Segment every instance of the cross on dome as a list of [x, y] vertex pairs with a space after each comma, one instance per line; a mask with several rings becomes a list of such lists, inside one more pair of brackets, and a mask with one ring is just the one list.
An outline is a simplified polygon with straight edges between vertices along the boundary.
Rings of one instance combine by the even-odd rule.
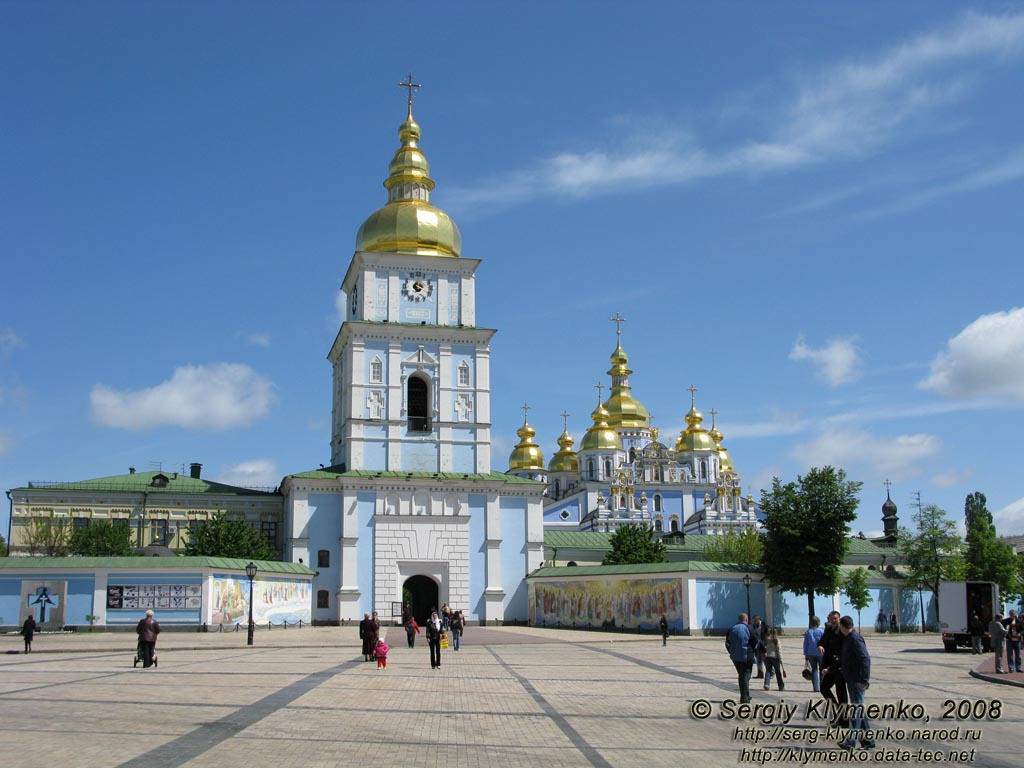
[[414, 99], [414, 91], [418, 90], [422, 88], [422, 84], [416, 83], [413, 81], [413, 77], [410, 71], [405, 81], [400, 81], [397, 85], [408, 89], [407, 103], [411, 114], [412, 103]]
[[618, 311], [615, 316], [608, 319], [612, 322], [615, 322], [616, 326], [616, 332], [617, 336], [621, 336], [621, 323], [625, 322], [625, 318], [621, 317]]
[[695, 392], [699, 390], [691, 384], [688, 390], [691, 394], [691, 407], [695, 407]]

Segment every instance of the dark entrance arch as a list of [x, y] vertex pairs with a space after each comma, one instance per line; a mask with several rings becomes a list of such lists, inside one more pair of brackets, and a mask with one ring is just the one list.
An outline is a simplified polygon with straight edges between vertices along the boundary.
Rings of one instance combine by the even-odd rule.
[[411, 602], [413, 614], [418, 624], [424, 625], [429, 618], [432, 611], [438, 609], [438, 598], [439, 594], [438, 585], [434, 580], [427, 576], [417, 575], [407, 579], [403, 585], [403, 595]]

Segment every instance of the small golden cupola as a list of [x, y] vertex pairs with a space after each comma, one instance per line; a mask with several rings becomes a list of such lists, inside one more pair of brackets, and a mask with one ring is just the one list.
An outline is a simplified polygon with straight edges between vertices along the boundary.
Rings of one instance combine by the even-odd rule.
[[708, 434], [714, 440], [719, 456], [719, 467], [722, 472], [735, 472], [731, 458], [726, 449], [721, 445], [724, 438], [721, 432], [717, 430], [715, 423], [717, 413], [713, 408], [709, 411], [712, 416], [712, 427]]
[[553, 473], [560, 472], [578, 474], [579, 468], [578, 454], [571, 449], [575, 441], [569, 433], [567, 427], [567, 421], [568, 413], [563, 413], [564, 425], [563, 433], [557, 442], [560, 448], [553, 456], [548, 466], [548, 472]]
[[691, 408], [685, 417], [688, 427], [681, 432], [676, 444], [677, 453], [696, 451], [716, 451], [717, 447], [715, 442], [708, 432], [700, 426], [703, 420], [703, 415], [696, 409], [694, 395], [696, 388], [692, 386], [689, 389], [691, 393]]
[[388, 191], [388, 203], [370, 215], [358, 230], [356, 241], [356, 251], [385, 252], [430, 256], [459, 257], [461, 249], [461, 236], [454, 222], [446, 213], [429, 202], [430, 192], [435, 185], [429, 174], [429, 164], [419, 147], [420, 127], [412, 117], [412, 91], [420, 85], [413, 83], [410, 75], [408, 82], [398, 84], [409, 89], [407, 117], [399, 129], [400, 146], [390, 164], [389, 175], [383, 184]]
[[604, 408], [599, 399], [598, 407], [592, 412], [591, 417], [594, 423], [587, 431], [582, 440], [580, 450], [582, 452], [598, 450], [622, 450], [622, 442], [617, 432], [608, 425], [609, 412]]
[[520, 442], [513, 450], [509, 458], [509, 471], [537, 470], [544, 472], [544, 457], [540, 447], [532, 441], [537, 432], [529, 424], [527, 419], [529, 407], [523, 406], [527, 414], [524, 418], [524, 423], [517, 432]]
[[638, 428], [645, 429], [649, 427], [649, 414], [646, 408], [632, 396], [628, 377], [632, 372], [628, 367], [628, 358], [619, 342], [610, 359], [611, 367], [608, 372], [612, 380], [610, 396], [603, 406], [609, 413], [608, 424], [613, 428]]

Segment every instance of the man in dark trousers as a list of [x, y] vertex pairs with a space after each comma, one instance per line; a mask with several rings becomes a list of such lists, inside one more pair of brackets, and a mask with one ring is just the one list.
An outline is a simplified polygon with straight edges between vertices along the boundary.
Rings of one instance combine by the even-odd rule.
[[[844, 641], [844, 637], [839, 624], [840, 616], [838, 611], [831, 611], [827, 617], [827, 622], [819, 646], [822, 657], [821, 664], [822, 669], [820, 690], [823, 697], [842, 708], [848, 701], [846, 682], [841, 667], [841, 651]], [[848, 727], [848, 721], [843, 717], [839, 717], [833, 724], [839, 727]]]
[[764, 657], [765, 641], [767, 638], [767, 625], [758, 615], [754, 615], [749, 626], [750, 630], [755, 642], [754, 649], [754, 655], [757, 668], [757, 673], [755, 679], [763, 678], [765, 673], [764, 664]]
[[155, 613], [151, 610], [147, 610], [143, 619], [137, 623], [138, 646], [144, 669], [157, 664], [155, 654], [155, 647], [160, 628], [158, 623], [153, 617]]
[[431, 664], [432, 669], [440, 668], [441, 664], [440, 642], [441, 640], [442, 627], [441, 620], [436, 611], [433, 611], [426, 625], [425, 632], [430, 652]]
[[745, 613], [740, 613], [736, 624], [729, 630], [726, 641], [726, 648], [737, 671], [740, 696], [740, 703], [749, 703], [751, 699], [749, 686], [754, 659], [754, 649], [756, 640]]
[[864, 639], [855, 629], [852, 617], [844, 616], [839, 621], [840, 630], [844, 638], [841, 651], [841, 667], [847, 688], [849, 703], [856, 708], [850, 718], [850, 736], [839, 743], [840, 747], [852, 751], [859, 740], [862, 748], [871, 749], [875, 747], [875, 741], [869, 736], [870, 724], [863, 712], [864, 696], [870, 684], [871, 663]]

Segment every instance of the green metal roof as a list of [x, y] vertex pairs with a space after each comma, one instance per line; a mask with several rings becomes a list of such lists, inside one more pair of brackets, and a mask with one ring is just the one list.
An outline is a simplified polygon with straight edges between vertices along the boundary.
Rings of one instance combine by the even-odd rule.
[[[6, 557], [0, 558], [0, 570], [38, 570], [75, 569], [94, 570], [99, 568], [145, 570], [190, 569], [195, 570], [205, 568], [244, 572], [249, 560], [245, 559], [201, 556], [181, 557]], [[259, 573], [291, 574], [309, 576], [315, 573], [304, 564], [276, 561], [252, 561], [257, 565]]]
[[[242, 495], [251, 496], [270, 496], [279, 495], [274, 491], [258, 490], [233, 486], [193, 477], [181, 473], [162, 471], [148, 471], [73, 482], [30, 482], [27, 487], [12, 490], [46, 490], [95, 492], [100, 491], [146, 493]], [[162, 486], [153, 485], [153, 479], [160, 474], [167, 478], [167, 484]]]
[[534, 485], [545, 485], [538, 481], [518, 477], [495, 471], [483, 474], [478, 473], [426, 472], [413, 472], [370, 470], [359, 470], [343, 471], [341, 467], [335, 466], [289, 475], [289, 477], [308, 479], [362, 478], [409, 479], [444, 480], [457, 481], [470, 480], [476, 482], [499, 482], [507, 484]]
[[[583, 531], [555, 530], [546, 530], [544, 534], [544, 546], [554, 549], [610, 550], [612, 533]], [[666, 552], [703, 552], [706, 544], [719, 538], [713, 534], [686, 534], [685, 539], [677, 542], [665, 540]], [[885, 555], [892, 556], [896, 550], [889, 547], [881, 547], [869, 540], [857, 538], [849, 538], [848, 554], [881, 556]]]

